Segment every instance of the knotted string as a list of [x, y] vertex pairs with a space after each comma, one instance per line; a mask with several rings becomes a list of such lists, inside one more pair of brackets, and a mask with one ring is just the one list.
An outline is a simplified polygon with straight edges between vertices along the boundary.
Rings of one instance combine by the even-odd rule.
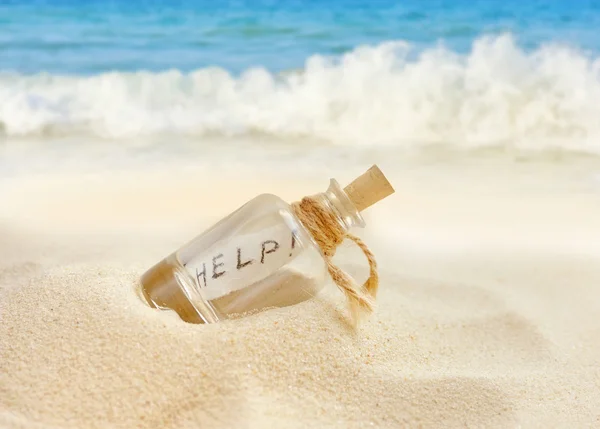
[[[374, 255], [360, 238], [347, 232], [339, 223], [334, 213], [323, 204], [315, 197], [304, 197], [301, 201], [292, 203], [292, 208], [301, 222], [309, 231], [315, 241], [319, 246], [325, 257], [329, 274], [334, 282], [346, 296], [354, 324], [364, 315], [372, 313], [374, 307], [379, 281], [377, 266]], [[357, 284], [352, 277], [334, 264], [332, 260], [337, 248], [346, 238], [352, 240], [362, 251], [368, 260], [370, 271], [369, 277], [362, 286]]]

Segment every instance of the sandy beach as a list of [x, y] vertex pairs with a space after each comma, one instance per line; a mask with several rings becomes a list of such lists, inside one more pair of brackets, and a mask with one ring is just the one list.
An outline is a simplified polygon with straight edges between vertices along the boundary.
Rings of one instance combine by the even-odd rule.
[[[397, 428], [600, 429], [600, 8], [597, 2], [453, 1], [333, 0], [274, 2], [269, 0], [95, 1], [20, 0], [0, 2], [0, 429], [178, 429]], [[321, 283], [315, 267], [326, 267], [320, 257], [336, 246], [344, 228], [322, 215], [307, 229], [321, 231], [321, 251], [303, 252], [313, 241], [291, 214], [306, 220], [319, 209], [312, 202], [289, 211], [278, 202], [254, 206], [257, 222], [236, 222], [236, 240], [222, 240], [231, 230], [214, 229], [195, 249], [168, 256], [258, 194], [271, 193], [290, 203], [327, 190], [333, 177], [344, 187], [373, 165], [377, 163], [396, 191], [362, 213], [367, 227], [351, 230], [369, 246], [378, 264], [379, 286], [374, 313], [353, 330], [345, 296], [327, 275]], [[367, 257], [348, 239], [336, 250], [334, 262], [361, 283], [370, 273]], [[346, 223], [360, 222], [353, 209], [389, 189], [383, 186], [367, 197], [358, 185], [354, 207], [340, 202]], [[213, 324], [187, 323], [175, 313], [150, 307], [143, 292], [156, 304], [178, 301], [184, 320], [219, 320]], [[236, 319], [221, 317], [282, 301], [290, 304]], [[331, 269], [339, 285], [347, 276]], [[177, 281], [186, 287], [164, 292]]]
[[[149, 266], [256, 194], [270, 191], [289, 201], [325, 189], [330, 176], [347, 183], [370, 165], [334, 170], [277, 174], [260, 169], [218, 174], [205, 167], [130, 171], [14, 177], [2, 179], [0, 230], [0, 424], [8, 428], [127, 428], [404, 427], [591, 428], [600, 426], [600, 188], [593, 169], [541, 164], [503, 164], [492, 168], [484, 163], [422, 164], [409, 168], [380, 163], [397, 192], [365, 213], [367, 228], [359, 233], [377, 255], [382, 280], [375, 313], [356, 332], [348, 328], [343, 297], [332, 284], [310, 301], [232, 321], [208, 325], [186, 324], [173, 314], [148, 308], [136, 295], [137, 278]], [[366, 267], [361, 256], [348, 246], [340, 251], [340, 264], [363, 279]]]

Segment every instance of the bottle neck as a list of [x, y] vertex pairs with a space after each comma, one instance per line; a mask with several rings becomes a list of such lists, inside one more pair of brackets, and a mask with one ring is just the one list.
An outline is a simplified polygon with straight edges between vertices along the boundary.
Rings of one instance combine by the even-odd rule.
[[319, 194], [321, 202], [330, 209], [339, 225], [346, 231], [347, 231], [354, 227], [358, 227], [363, 228], [365, 225], [365, 221], [347, 194], [335, 179], [331, 179], [328, 189], [324, 192]]

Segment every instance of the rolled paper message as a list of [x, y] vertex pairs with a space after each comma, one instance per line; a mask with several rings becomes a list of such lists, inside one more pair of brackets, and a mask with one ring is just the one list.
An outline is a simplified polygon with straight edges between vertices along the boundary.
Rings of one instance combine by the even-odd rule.
[[202, 296], [209, 301], [220, 298], [262, 280], [295, 258], [301, 250], [295, 235], [285, 223], [282, 222], [254, 233], [239, 234], [225, 240], [218, 241], [200, 254], [196, 255], [184, 264], [185, 269], [196, 281]]

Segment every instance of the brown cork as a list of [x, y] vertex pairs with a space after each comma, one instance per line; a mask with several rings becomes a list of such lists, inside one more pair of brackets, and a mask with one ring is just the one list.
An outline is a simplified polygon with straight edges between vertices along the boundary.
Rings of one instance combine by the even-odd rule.
[[358, 211], [362, 211], [395, 192], [392, 186], [376, 164], [343, 189], [354, 204]]

